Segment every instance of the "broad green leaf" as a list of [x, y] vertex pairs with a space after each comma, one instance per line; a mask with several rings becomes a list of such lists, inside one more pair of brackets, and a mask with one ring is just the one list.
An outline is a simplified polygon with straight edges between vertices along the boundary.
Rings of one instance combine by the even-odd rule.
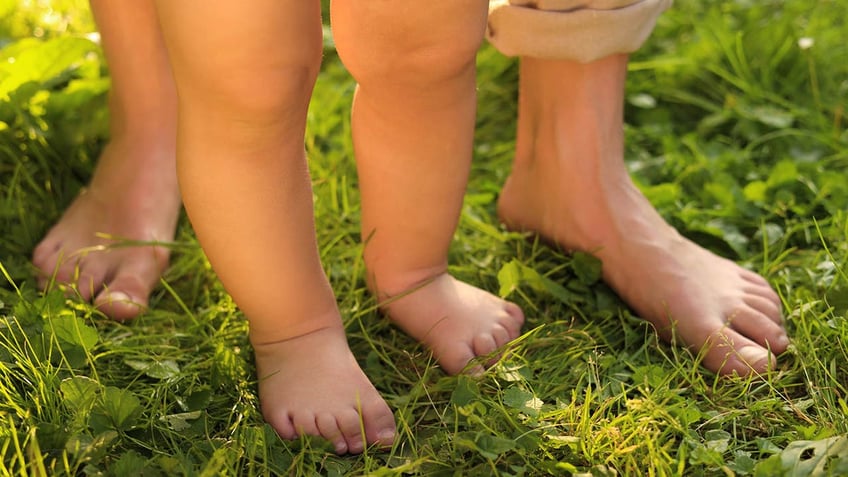
[[123, 431], [130, 430], [135, 424], [143, 409], [139, 400], [129, 391], [111, 386], [105, 388], [104, 392], [100, 401], [94, 408], [91, 414], [90, 424], [93, 429], [98, 432], [106, 431], [111, 429], [119, 431]]
[[[571, 292], [561, 285], [548, 278], [543, 276], [535, 270], [522, 264], [516, 260], [512, 260], [503, 266], [498, 274], [498, 278], [500, 285], [500, 293], [502, 297], [505, 297], [520, 285], [526, 285], [538, 292], [548, 293], [563, 302], [572, 305], [576, 303], [583, 302], [583, 298], [576, 294]], [[582, 271], [589, 273], [586, 277], [590, 277], [592, 272], [588, 269]], [[593, 266], [587, 263], [581, 266], [590, 267]]]
[[642, 188], [644, 194], [655, 207], [660, 208], [675, 205], [682, 195], [682, 191], [680, 185], [673, 183], [663, 183], [656, 185]]
[[513, 440], [487, 434], [479, 434], [475, 441], [480, 454], [489, 459], [493, 460], [502, 454], [515, 448], [517, 443]]
[[711, 197], [719, 203], [725, 213], [727, 213], [735, 210], [735, 199], [732, 187], [723, 182], [710, 182], [704, 185], [704, 191], [708, 193]]
[[787, 160], [782, 160], [775, 165], [767, 180], [767, 184], [770, 189], [778, 187], [788, 183], [795, 182], [798, 178], [798, 170], [796, 165], [794, 162]]
[[545, 435], [549, 443], [555, 448], [560, 448], [564, 447], [575, 448], [580, 444], [580, 438], [576, 436], [566, 435]]
[[766, 201], [766, 195], [768, 188], [766, 182], [757, 180], [749, 183], [743, 188], [743, 194], [748, 201], [762, 203]]
[[728, 432], [718, 429], [710, 430], [705, 433], [705, 443], [706, 447], [719, 453], [724, 453], [729, 448], [729, 444], [732, 437]]
[[530, 379], [532, 376], [532, 371], [527, 368], [526, 366], [514, 364], [506, 364], [501, 362], [497, 368], [498, 377], [503, 380], [509, 382], [524, 381]]
[[837, 467], [844, 470], [848, 470], [848, 436], [836, 436], [831, 438], [814, 441], [796, 441], [789, 444], [779, 455], [783, 470], [787, 472], [787, 475], [798, 476], [840, 475], [834, 471]]
[[539, 415], [543, 402], [530, 392], [513, 386], [509, 388], [504, 392], [503, 399], [504, 404], [512, 408], [534, 417]]
[[99, 338], [97, 331], [93, 328], [85, 324], [84, 320], [71, 315], [53, 317], [49, 321], [55, 336], [60, 340], [66, 343], [78, 346], [88, 351], [98, 342]]
[[174, 360], [151, 361], [143, 361], [139, 360], [125, 359], [124, 363], [136, 370], [141, 372], [150, 377], [157, 379], [167, 379], [176, 377], [180, 372], [179, 366]]
[[638, 385], [646, 385], [650, 388], [659, 388], [665, 385], [666, 380], [668, 376], [668, 370], [661, 366], [657, 365], [644, 365], [635, 368], [633, 372], [633, 382]]
[[720, 219], [716, 219], [708, 222], [702, 230], [706, 231], [713, 230], [720, 231], [714, 235], [721, 237], [739, 256], [744, 256], [750, 241], [749, 237], [740, 232], [737, 226], [725, 220]]
[[190, 412], [166, 415], [159, 418], [160, 420], [166, 423], [171, 430], [178, 431], [182, 431], [191, 427], [191, 423], [187, 422], [197, 419], [201, 416], [201, 411], [194, 411]]
[[63, 397], [63, 402], [70, 407], [78, 411], [90, 408], [102, 387], [99, 383], [85, 376], [75, 376], [61, 381], [60, 387]]
[[713, 466], [723, 464], [724, 460], [722, 456], [722, 452], [717, 451], [709, 446], [708, 444], [692, 443], [692, 449], [689, 456], [689, 462], [694, 465], [704, 464], [709, 466]]
[[515, 260], [511, 260], [511, 261], [503, 265], [497, 274], [497, 278], [500, 286], [499, 291], [499, 295], [502, 299], [508, 297], [513, 291], [517, 289], [521, 281], [520, 264]]
[[133, 450], [130, 450], [125, 453], [112, 464], [109, 469], [112, 475], [131, 477], [140, 477], [149, 474], [145, 473], [145, 468], [148, 467], [150, 461]]
[[587, 285], [591, 285], [600, 280], [602, 273], [602, 264], [600, 260], [593, 255], [578, 251], [573, 253], [571, 265], [580, 282]]
[[522, 409], [526, 403], [534, 398], [533, 393], [513, 386], [505, 390], [503, 396], [503, 403], [514, 409]]
[[464, 406], [478, 399], [479, 397], [479, 389], [477, 383], [469, 377], [463, 376], [459, 376], [457, 380], [457, 384], [451, 396], [451, 403], [457, 406]]
[[3, 98], [23, 84], [29, 82], [46, 83], [54, 79], [84, 59], [85, 55], [97, 50], [97, 46], [89, 40], [77, 37], [59, 37], [46, 41], [40, 41], [32, 39], [22, 40], [3, 49], [0, 53], [0, 59], [6, 59], [0, 63], [0, 98]]
[[690, 400], [686, 400], [667, 407], [668, 412], [679, 421], [681, 425], [688, 427], [701, 419], [703, 415], [702, 411], [698, 408], [697, 403]]
[[209, 403], [212, 396], [212, 391], [209, 389], [202, 389], [192, 393], [185, 399], [184, 406], [185, 410], [197, 410], [205, 408]]
[[85, 455], [86, 458], [95, 461], [103, 458], [110, 450], [114, 442], [118, 438], [118, 434], [113, 430], [107, 430], [92, 437], [87, 434], [77, 434], [70, 437], [65, 446], [65, 450], [71, 455]]
[[756, 462], [747, 452], [741, 451], [734, 451], [734, 460], [728, 464], [728, 468], [729, 468], [738, 474], [745, 475], [751, 474], [754, 470]]

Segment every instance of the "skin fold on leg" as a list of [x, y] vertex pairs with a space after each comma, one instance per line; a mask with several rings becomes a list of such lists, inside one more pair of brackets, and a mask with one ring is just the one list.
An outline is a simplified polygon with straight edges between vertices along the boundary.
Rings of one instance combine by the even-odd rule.
[[185, 206], [204, 251], [225, 287], [250, 321], [250, 338], [255, 351], [261, 409], [265, 418], [283, 438], [291, 439], [303, 434], [322, 436], [333, 443], [337, 452], [360, 452], [369, 444], [390, 445], [394, 439], [395, 423], [390, 409], [361, 370], [348, 348], [335, 298], [320, 263], [315, 234], [311, 187], [303, 144], [307, 108], [322, 53], [320, 7], [318, 2], [263, 0], [251, 2], [249, 7], [238, 3], [161, 0], [157, 5], [179, 92], [178, 173]]
[[[341, 58], [358, 83], [352, 114], [352, 131], [362, 197], [362, 232], [369, 285], [394, 323], [430, 348], [440, 365], [449, 373], [460, 373], [474, 357], [488, 355], [518, 336], [525, 317], [515, 305], [458, 280], [447, 273], [448, 248], [457, 225], [470, 166], [476, 105], [475, 82], [475, 55], [485, 31], [487, 4], [484, 0], [443, 0], [428, 2], [385, 0], [336, 1], [332, 7], [334, 38]], [[481, 372], [479, 365], [470, 372]]]
[[125, 240], [141, 242], [169, 242], [173, 240], [180, 207], [180, 201], [175, 167], [176, 95], [166, 53], [152, 1], [116, 2], [93, 0], [91, 5], [99, 27], [112, 81], [110, 97], [110, 140], [102, 152], [89, 185], [79, 195], [33, 251], [33, 262], [39, 272], [39, 283], [43, 288], [53, 281], [73, 287], [83, 300], [92, 300], [102, 312], [118, 320], [133, 318], [146, 308], [150, 294], [168, 263], [169, 251], [165, 246], [129, 246], [120, 243]]
[[775, 364], [775, 356], [786, 350], [789, 342], [783, 326], [780, 299], [764, 278], [706, 250], [682, 236], [662, 218], [631, 181], [624, 161], [623, 102], [627, 55], [613, 55], [585, 65], [574, 61], [522, 58], [520, 69], [519, 110], [516, 155], [513, 169], [499, 198], [499, 216], [510, 229], [535, 232], [567, 250], [579, 250], [595, 254], [603, 261], [603, 279], [643, 318], [649, 320], [663, 337], [681, 342], [703, 356], [702, 364], [714, 372], [746, 376], [766, 371]]

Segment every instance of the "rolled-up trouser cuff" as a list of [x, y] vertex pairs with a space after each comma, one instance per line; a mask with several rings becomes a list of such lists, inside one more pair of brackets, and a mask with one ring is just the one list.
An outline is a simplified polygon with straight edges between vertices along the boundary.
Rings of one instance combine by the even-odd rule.
[[564, 59], [587, 63], [617, 53], [629, 53], [638, 49], [648, 37], [655, 26], [658, 16], [672, 4], [672, 0], [490, 0], [489, 18], [487, 38], [499, 51], [509, 56], [527, 56], [546, 59]]

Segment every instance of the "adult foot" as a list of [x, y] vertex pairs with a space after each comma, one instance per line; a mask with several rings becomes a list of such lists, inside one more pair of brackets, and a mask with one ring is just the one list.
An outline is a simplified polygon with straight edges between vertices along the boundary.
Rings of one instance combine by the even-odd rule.
[[261, 409], [266, 420], [282, 438], [291, 440], [303, 435], [321, 436], [331, 442], [338, 454], [361, 453], [367, 445], [391, 446], [395, 437], [395, 422], [392, 412], [360, 368], [349, 349], [342, 326], [325, 328], [287, 340], [264, 344], [254, 344]]
[[158, 147], [151, 141], [124, 142], [114, 140], [104, 149], [90, 184], [74, 201], [61, 218], [49, 231], [33, 252], [33, 263], [38, 269], [40, 286], [45, 287], [54, 282], [72, 287], [83, 300], [92, 300], [101, 311], [114, 319], [123, 320], [135, 317], [147, 307], [149, 296], [168, 263], [169, 251], [165, 246], [150, 244], [173, 241], [180, 206], [173, 147]]
[[[463, 371], [474, 358], [489, 355], [519, 336], [525, 317], [517, 305], [503, 300], [485, 291], [460, 281], [445, 272], [430, 279], [407, 286], [399, 286], [389, 299], [381, 289], [383, 308], [393, 322], [411, 336], [426, 345], [442, 368], [450, 374], [457, 374]], [[474, 375], [483, 372], [483, 366], [477, 365], [467, 371]]]
[[499, 199], [498, 210], [502, 221], [511, 229], [534, 232], [568, 250], [591, 252], [603, 261], [603, 278], [639, 316], [650, 321], [665, 340], [677, 339], [703, 356], [703, 365], [722, 374], [747, 375], [764, 372], [775, 364], [775, 355], [786, 351], [789, 341], [783, 327], [780, 299], [764, 278], [689, 241], [666, 223], [632, 182], [623, 163], [622, 105], [626, 56], [616, 56], [587, 65], [523, 59], [516, 163]]

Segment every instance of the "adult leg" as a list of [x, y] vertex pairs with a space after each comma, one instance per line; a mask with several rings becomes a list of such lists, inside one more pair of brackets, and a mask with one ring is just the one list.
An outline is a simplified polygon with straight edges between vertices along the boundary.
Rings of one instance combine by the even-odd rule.
[[603, 277], [638, 314], [653, 323], [663, 338], [676, 337], [697, 352], [704, 352], [703, 364], [712, 371], [745, 375], [765, 371], [789, 344], [782, 325], [780, 300], [764, 278], [708, 251], [686, 239], [664, 221], [630, 179], [623, 157], [623, 107], [627, 54], [612, 54], [584, 63], [568, 59], [535, 58], [528, 56], [521, 57], [518, 132], [514, 167], [499, 200], [499, 215], [510, 228], [534, 231], [568, 249], [593, 253], [603, 261]]
[[134, 317], [147, 306], [149, 294], [168, 264], [168, 248], [151, 245], [128, 246], [118, 243], [122, 240], [145, 242], [167, 242], [173, 239], [180, 203], [175, 166], [176, 95], [152, 1], [114, 2], [106, 0], [92, 0], [91, 5], [99, 27], [112, 80], [110, 99], [110, 140], [102, 152], [90, 184], [75, 200], [61, 218], [34, 250], [33, 262], [40, 271], [39, 281], [43, 287], [52, 281], [75, 286], [83, 300], [93, 299], [98, 308], [111, 317], [122, 320]]
[[332, 13], [335, 38], [340, 56], [359, 83], [353, 108], [353, 134], [362, 198], [362, 226], [369, 283], [394, 323], [428, 346], [444, 370], [458, 374], [476, 356], [489, 354], [519, 335], [524, 316], [518, 307], [475, 287], [458, 281], [447, 273], [447, 251], [457, 224], [471, 160], [476, 101], [475, 90], [475, 57], [485, 29], [487, 7], [484, 0], [444, 0], [425, 2], [386, 0], [349, 0], [334, 2]]
[[254, 347], [263, 415], [283, 438], [291, 439], [301, 434], [320, 435], [333, 442], [338, 452], [362, 452], [365, 443], [391, 444], [395, 432], [392, 413], [357, 364], [348, 347], [336, 302], [320, 263], [314, 228], [311, 187], [303, 145], [307, 106], [320, 63], [322, 34], [319, 3], [299, 0], [259, 0], [243, 3], [159, 0], [157, 4], [176, 79], [179, 96], [178, 173], [185, 206], [200, 241], [219, 278], [250, 321], [250, 339]]

